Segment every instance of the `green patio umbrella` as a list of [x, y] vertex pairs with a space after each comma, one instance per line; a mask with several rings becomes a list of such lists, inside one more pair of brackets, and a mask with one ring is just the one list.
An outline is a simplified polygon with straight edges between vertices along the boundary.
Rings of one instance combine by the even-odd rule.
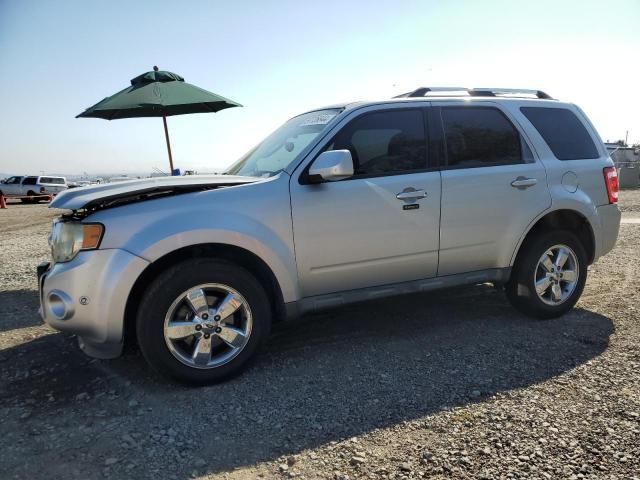
[[175, 115], [216, 112], [225, 109], [242, 105], [188, 83], [180, 76], [174, 73], [166, 71], [160, 71], [156, 65], [153, 70], [145, 73], [131, 80], [131, 86], [111, 96], [106, 98], [79, 114], [76, 118], [85, 117], [100, 118], [108, 120], [139, 117], [162, 117], [163, 121], [170, 166], [172, 174], [174, 170], [166, 117]]

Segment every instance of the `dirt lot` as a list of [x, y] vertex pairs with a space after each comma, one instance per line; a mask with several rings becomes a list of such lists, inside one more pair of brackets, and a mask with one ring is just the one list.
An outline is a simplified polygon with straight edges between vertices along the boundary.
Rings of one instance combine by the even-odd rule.
[[48, 257], [46, 238], [53, 213], [41, 205], [10, 204], [0, 215], [0, 478], [107, 478], [270, 478], [279, 477], [349, 479], [358, 478], [640, 478], [640, 247], [640, 190], [620, 195], [625, 218], [616, 250], [591, 267], [586, 290], [577, 308], [561, 319], [543, 322], [528, 319], [513, 311], [501, 293], [487, 285], [377, 302], [318, 315], [277, 328], [269, 345], [246, 374], [225, 384], [199, 389], [180, 387], [152, 374], [136, 353], [114, 361], [93, 361], [78, 351], [75, 341], [40, 324], [34, 265]]

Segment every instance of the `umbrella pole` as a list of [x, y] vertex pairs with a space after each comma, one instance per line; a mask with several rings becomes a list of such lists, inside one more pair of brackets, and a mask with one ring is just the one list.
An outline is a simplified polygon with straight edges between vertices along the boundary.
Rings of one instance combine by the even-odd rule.
[[172, 177], [174, 168], [173, 165], [172, 154], [171, 150], [169, 137], [167, 124], [166, 115], [163, 115], [163, 120], [165, 136], [167, 147], [168, 154], [169, 158], [170, 168], [170, 174]]

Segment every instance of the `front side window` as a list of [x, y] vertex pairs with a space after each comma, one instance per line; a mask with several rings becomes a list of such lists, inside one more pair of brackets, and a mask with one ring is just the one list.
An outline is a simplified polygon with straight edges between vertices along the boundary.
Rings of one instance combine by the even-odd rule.
[[563, 108], [529, 107], [521, 107], [521, 111], [533, 125], [543, 138], [558, 160], [592, 159], [599, 157], [595, 144], [582, 123], [571, 110]]
[[495, 108], [487, 107], [443, 107], [441, 111], [446, 144], [447, 160], [447, 166], [464, 168], [523, 163], [523, 155], [520, 134], [502, 112]]
[[342, 109], [328, 109], [324, 110], [311, 112], [292, 118], [269, 136], [262, 142], [233, 165], [229, 169], [226, 173], [232, 175], [267, 177], [273, 176], [283, 170], [296, 159], [300, 152], [310, 145], [327, 126], [335, 116], [340, 113]]
[[422, 111], [417, 109], [405, 110], [382, 111], [364, 114], [352, 121], [339, 132], [329, 144], [325, 150], [337, 150], [346, 149], [350, 151], [353, 159], [355, 176], [376, 175], [410, 172], [427, 168], [425, 131]]
[[23, 177], [12, 177], [8, 179], [6, 183], [9, 184], [19, 184], [22, 178]]

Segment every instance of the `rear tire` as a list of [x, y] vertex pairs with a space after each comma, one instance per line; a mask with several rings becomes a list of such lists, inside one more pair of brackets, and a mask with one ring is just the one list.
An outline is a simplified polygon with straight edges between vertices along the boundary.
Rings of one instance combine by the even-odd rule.
[[140, 304], [136, 323], [138, 343], [144, 357], [155, 370], [180, 382], [201, 385], [219, 382], [240, 374], [269, 335], [272, 318], [269, 300], [265, 291], [253, 275], [243, 268], [222, 260], [204, 258], [183, 261], [160, 274], [147, 289]]
[[588, 262], [584, 247], [574, 234], [565, 230], [540, 232], [526, 241], [518, 254], [510, 279], [505, 286], [505, 294], [514, 307], [526, 315], [542, 319], [554, 318], [562, 315], [574, 307], [581, 295], [586, 282]]

